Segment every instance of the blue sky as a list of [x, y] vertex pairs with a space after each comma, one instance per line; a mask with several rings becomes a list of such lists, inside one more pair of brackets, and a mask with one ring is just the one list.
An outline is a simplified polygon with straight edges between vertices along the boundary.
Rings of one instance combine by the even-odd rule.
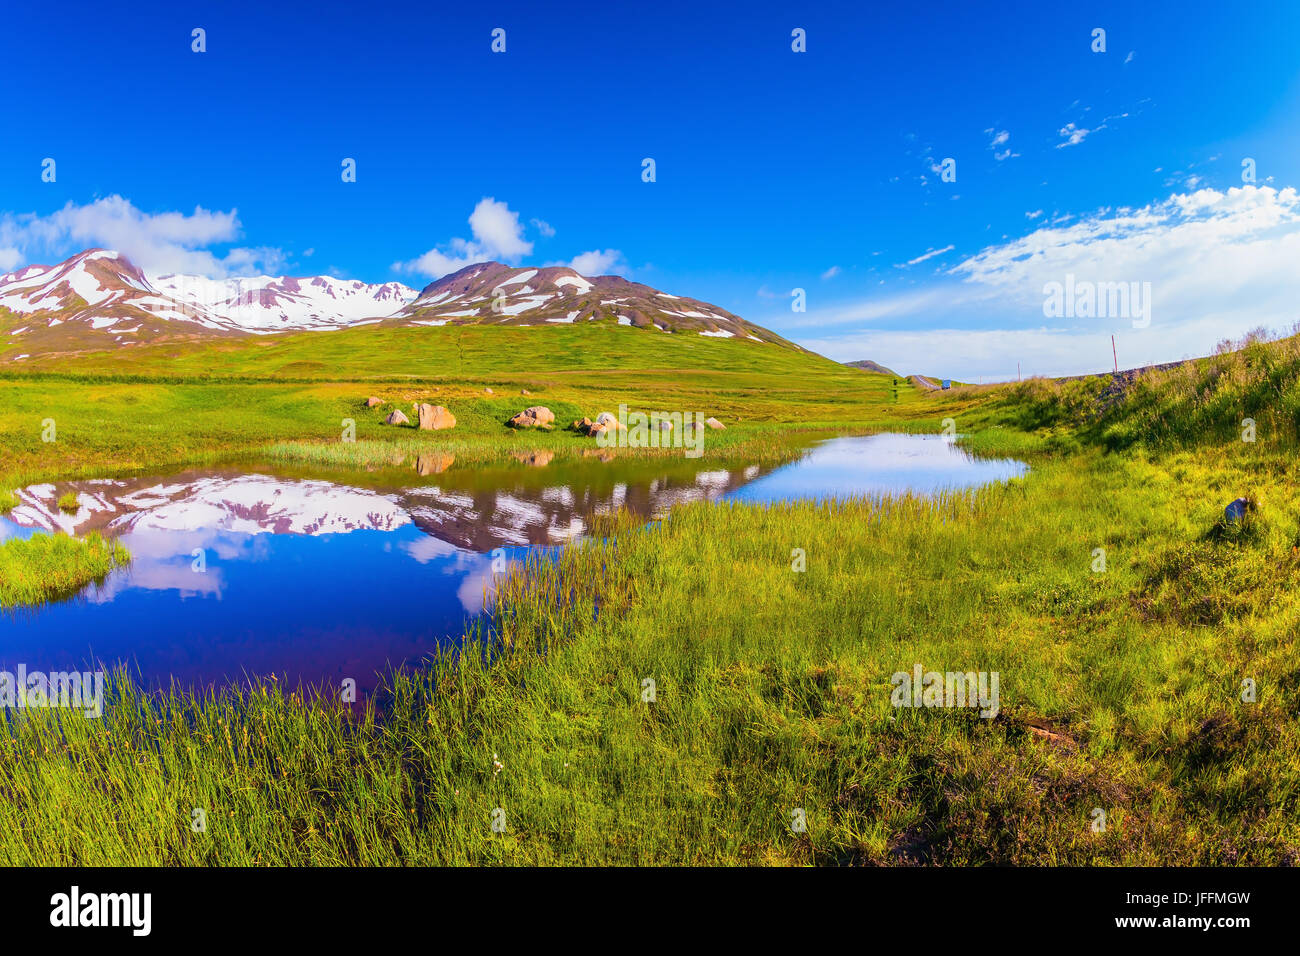
[[[298, 13], [267, 4], [65, 5], [56, 16], [30, 3], [8, 10], [0, 50], [9, 119], [0, 164], [0, 268], [53, 260], [91, 244], [119, 247], [149, 271], [319, 274], [422, 285], [439, 269], [483, 255], [524, 264], [575, 262], [716, 303], [837, 359], [872, 358], [897, 369], [979, 379], [1092, 371], [1110, 366], [1110, 334], [1115, 334], [1122, 366], [1199, 354], [1258, 325], [1281, 329], [1300, 319], [1300, 46], [1300, 4], [1262, 3], [1238, 10], [1213, 2], [1082, 4], [929, 4], [893, 9], [861, 4], [656, 4], [314, 5]], [[1046, 316], [1045, 282], [1149, 282], [1148, 315]], [[955, 158], [956, 182], [943, 182], [934, 167]], [[191, 52], [192, 28], [206, 30], [207, 53]], [[506, 29], [506, 53], [490, 52], [493, 28]], [[807, 31], [807, 53], [791, 51], [792, 29]], [[340, 179], [343, 158], [357, 160], [357, 182]], [[56, 182], [41, 182], [44, 158], [56, 159]], [[656, 160], [656, 182], [642, 182], [643, 158]], [[794, 288], [806, 290], [806, 312], [791, 311]], [[1106, 52], [1092, 52], [1094, 28], [1106, 30]], [[1255, 160], [1255, 182], [1243, 182], [1242, 159]]]

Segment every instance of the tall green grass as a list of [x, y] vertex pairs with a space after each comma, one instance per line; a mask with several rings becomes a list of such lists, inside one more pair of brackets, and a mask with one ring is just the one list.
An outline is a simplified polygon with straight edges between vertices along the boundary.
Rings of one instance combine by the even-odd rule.
[[[1300, 501], [1285, 459], [1235, 447], [1221, 456], [1088, 453], [1040, 462], [1030, 477], [973, 493], [828, 504], [684, 506], [651, 527], [611, 517], [596, 538], [504, 581], [487, 629], [386, 685], [379, 710], [353, 715], [330, 697], [303, 699], [273, 685], [214, 697], [146, 697], [121, 681], [102, 722], [42, 710], [9, 714], [10, 753], [0, 763], [0, 859], [29, 863], [234, 864], [647, 864], [680, 863], [1211, 864], [1296, 862], [1300, 838], [1300, 686], [1293, 680], [1300, 607], [1294, 594]], [[919, 662], [927, 669], [1000, 672], [1001, 712], [989, 721], [967, 710], [898, 710], [890, 705], [890, 676]], [[1224, 535], [1220, 503], [1242, 491], [1265, 503], [1248, 533]], [[207, 831], [191, 830], [193, 808], [205, 809]], [[1259, 687], [1254, 704], [1239, 695], [1245, 677]], [[808, 832], [790, 830], [793, 810], [804, 810]], [[1094, 808], [1106, 810], [1106, 831], [1093, 832]], [[793, 549], [804, 550], [806, 571], [792, 570]], [[1106, 549], [1106, 571], [1094, 571], [1097, 547]]]
[[129, 553], [121, 543], [106, 540], [96, 532], [81, 539], [62, 534], [39, 534], [23, 539], [16, 538], [0, 543], [0, 609], [39, 604], [71, 595], [92, 581], [102, 580], [112, 569], [129, 561]]
[[1241, 441], [1246, 419], [1255, 421], [1255, 441], [1277, 447], [1292, 447], [1300, 442], [1300, 334], [1272, 341], [1261, 329], [1237, 342], [1222, 342], [1215, 355], [1167, 369], [1146, 371], [1122, 386], [1112, 384], [1109, 375], [1062, 381], [1036, 379], [1005, 388], [996, 405], [996, 420], [1020, 429], [1073, 437], [1115, 450], [1142, 444], [1147, 447], [1173, 448]]

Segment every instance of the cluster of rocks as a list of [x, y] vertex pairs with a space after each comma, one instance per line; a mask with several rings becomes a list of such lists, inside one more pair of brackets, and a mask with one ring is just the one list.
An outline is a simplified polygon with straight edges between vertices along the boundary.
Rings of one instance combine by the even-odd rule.
[[[414, 403], [413, 409], [417, 417], [419, 429], [438, 430], [455, 428], [457, 422], [455, 416], [444, 406], [425, 403]], [[507, 423], [512, 428], [540, 428], [551, 431], [556, 417], [548, 407], [537, 405], [526, 408], [509, 419]], [[611, 430], [627, 430], [625, 426], [610, 412], [601, 412], [594, 420], [584, 417], [573, 422], [571, 429], [592, 438]], [[716, 430], [725, 430], [726, 426], [715, 417], [708, 417], [703, 424], [693, 420], [689, 427], [700, 431], [705, 427]], [[410, 420], [400, 409], [393, 409], [384, 421], [389, 425], [410, 425]], [[374, 408], [384, 404], [384, 400], [371, 396], [365, 402], [366, 408]], [[660, 421], [658, 426], [661, 431], [670, 431], [674, 425], [668, 421]], [[486, 394], [492, 394], [491, 389], [485, 389]], [[522, 390], [522, 394], [527, 395], [527, 390]]]
[[[415, 403], [412, 408], [418, 419], [418, 429], [439, 430], [455, 428], [457, 421], [455, 417], [445, 406], [424, 403]], [[410, 420], [400, 409], [395, 409], [384, 419], [387, 425], [410, 425]], [[366, 408], [374, 408], [384, 404], [384, 400], [371, 396], [365, 402]]]
[[609, 430], [626, 430], [626, 426], [620, 424], [615, 416], [607, 412], [601, 412], [594, 421], [586, 417], [574, 421], [571, 426], [573, 430], [585, 435], [595, 437]]
[[[588, 436], [594, 437], [610, 430], [626, 430], [626, 425], [620, 423], [616, 417], [608, 412], [601, 412], [594, 421], [585, 417], [574, 421], [571, 426], [572, 430]], [[701, 430], [705, 427], [716, 430], [725, 430], [726, 426], [714, 417], [710, 417], [703, 423], [692, 421], [688, 427], [694, 430]], [[670, 421], [659, 421], [658, 428], [662, 431], [669, 431], [674, 427]]]

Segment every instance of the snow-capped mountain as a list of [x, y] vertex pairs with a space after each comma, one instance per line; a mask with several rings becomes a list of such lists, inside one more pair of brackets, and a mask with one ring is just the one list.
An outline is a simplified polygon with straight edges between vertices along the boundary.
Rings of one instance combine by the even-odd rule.
[[684, 332], [722, 338], [741, 338], [762, 342], [783, 342], [778, 336], [721, 308], [693, 298], [669, 294], [617, 276], [585, 277], [568, 267], [515, 268], [494, 262], [474, 264], [425, 286], [417, 298], [388, 321], [421, 325], [478, 324], [541, 325], [597, 321], [663, 332]]
[[335, 329], [364, 325], [407, 326], [480, 325], [547, 326], [594, 322], [660, 333], [679, 333], [794, 346], [773, 333], [708, 302], [667, 293], [615, 276], [586, 277], [567, 267], [519, 268], [492, 262], [474, 264], [428, 285], [418, 293], [398, 282], [373, 284], [324, 276], [301, 278], [268, 276], [218, 280], [178, 274], [147, 275], [122, 254], [93, 248], [54, 266], [31, 266], [0, 276], [0, 361], [21, 361], [37, 356], [181, 339]]
[[302, 278], [268, 276], [214, 280], [198, 276], [169, 274], [148, 277], [153, 288], [175, 300], [231, 322], [243, 330], [255, 332], [326, 328], [359, 324], [395, 313], [417, 297], [416, 291], [396, 281], [377, 285], [325, 276]]
[[126, 344], [177, 336], [259, 334], [279, 331], [340, 328], [383, 319], [417, 297], [415, 291], [399, 283], [370, 284], [324, 276], [305, 278], [271, 277], [219, 280], [180, 275], [148, 276], [123, 255], [94, 248], [54, 266], [31, 266], [0, 277], [0, 319], [8, 312], [14, 319], [7, 330], [11, 342], [39, 339], [40, 351], [62, 351], [65, 343], [86, 347], [85, 331], [102, 332], [110, 344]]
[[0, 314], [5, 310], [29, 323], [9, 330], [12, 337], [36, 328], [55, 329], [62, 325], [106, 331], [116, 337], [137, 334], [148, 324], [170, 322], [196, 330], [206, 327], [218, 331], [221, 325], [200, 312], [184, 307], [173, 299], [158, 292], [139, 269], [117, 253], [96, 249], [77, 255], [56, 266], [33, 265], [0, 277]]

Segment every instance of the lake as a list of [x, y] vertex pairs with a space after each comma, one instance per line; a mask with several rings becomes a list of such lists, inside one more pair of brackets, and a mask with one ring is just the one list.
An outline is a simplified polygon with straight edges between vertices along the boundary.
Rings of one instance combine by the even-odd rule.
[[[1027, 471], [1020, 461], [975, 459], [942, 437], [886, 434], [828, 440], [798, 452], [790, 464], [719, 466], [681, 458], [647, 460], [601, 454], [552, 460], [548, 452], [520, 456], [507, 464], [459, 469], [449, 456], [423, 455], [412, 470], [349, 473], [346, 480], [287, 468], [246, 466], [36, 485], [18, 491], [20, 504], [0, 520], [0, 539], [52, 531], [80, 534], [95, 530], [118, 538], [131, 550], [133, 562], [67, 601], [0, 614], [0, 669], [84, 670], [93, 661], [128, 664], [147, 685], [196, 687], [274, 673], [285, 683], [334, 684], [351, 677], [363, 692], [375, 686], [376, 674], [421, 659], [446, 640], [454, 640], [490, 599], [492, 555], [520, 562], [533, 550], [559, 548], [585, 534], [590, 516], [625, 508], [648, 519], [664, 516], [679, 502], [734, 500], [760, 504], [909, 492], [926, 495], [1007, 480]], [[78, 496], [76, 513], [61, 512], [56, 501], [69, 490]]]

